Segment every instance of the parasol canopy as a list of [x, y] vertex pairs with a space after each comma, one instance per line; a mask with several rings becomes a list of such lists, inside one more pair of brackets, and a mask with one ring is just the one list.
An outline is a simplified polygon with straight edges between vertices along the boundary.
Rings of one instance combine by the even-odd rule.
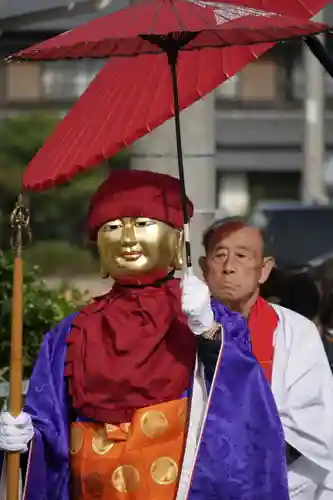
[[[25, 189], [35, 190], [49, 188], [59, 183], [68, 181], [79, 172], [88, 168], [111, 156], [137, 139], [148, 133], [174, 115], [175, 110], [167, 66], [163, 54], [152, 59], [148, 56], [134, 57], [110, 60], [66, 116], [30, 163], [23, 177], [23, 185]], [[247, 64], [271, 48], [272, 44], [261, 44], [249, 47], [231, 47], [178, 53], [177, 72], [180, 110], [186, 108], [242, 69]], [[308, 18], [316, 14], [325, 4], [327, 0], [233, 0], [229, 5], [259, 11], [266, 10], [285, 15]], [[103, 25], [113, 19], [113, 15], [103, 17]], [[28, 48], [23, 54], [32, 54], [34, 48]], [[86, 32], [91, 23], [81, 27]], [[100, 23], [100, 19], [93, 21], [93, 26]]]
[[235, 45], [248, 45], [316, 34], [328, 30], [326, 25], [302, 19], [288, 17], [282, 14], [256, 9], [241, 5], [235, 0], [227, 2], [205, 2], [201, 0], [142, 0], [140, 3], [100, 18], [15, 54], [12, 59], [48, 60], [88, 58], [122, 57], [148, 54], [153, 55], [166, 54], [170, 71], [175, 113], [175, 128], [179, 175], [182, 193], [182, 201], [184, 217], [184, 229], [187, 266], [191, 267], [188, 219], [186, 203], [186, 195], [181, 138], [179, 95], [176, 66], [180, 51], [190, 51], [225, 47]]
[[175, 49], [188, 51], [210, 47], [222, 47], [236, 45], [256, 44], [262, 42], [272, 42], [294, 37], [299, 37], [322, 32], [328, 29], [326, 25], [310, 21], [305, 18], [294, 18], [279, 13], [256, 9], [242, 5], [235, 0], [224, 2], [207, 2], [200, 0], [144, 0], [139, 3], [94, 20], [62, 34], [14, 54], [11, 58], [18, 60], [47, 60], [87, 58], [123, 57], [144, 54], [158, 54], [166, 52], [172, 42]]
[[[92, 167], [112, 156], [138, 139], [149, 133], [174, 115], [174, 103], [169, 71], [164, 54], [153, 57], [149, 55], [124, 59], [120, 58], [109, 60], [64, 119], [59, 124], [30, 163], [23, 175], [23, 187], [28, 190], [43, 190], [68, 181], [80, 172]], [[207, 49], [203, 51], [180, 52], [177, 65], [177, 74], [180, 109], [184, 109], [207, 94], [227, 79], [231, 77], [270, 48], [273, 44], [262, 44], [257, 46], [245, 47], [230, 47], [223, 49]]]

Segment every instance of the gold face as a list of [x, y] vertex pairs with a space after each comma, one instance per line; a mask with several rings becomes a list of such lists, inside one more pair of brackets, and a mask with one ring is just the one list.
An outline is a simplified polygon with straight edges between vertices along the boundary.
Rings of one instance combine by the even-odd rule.
[[140, 275], [149, 273], [156, 270], [169, 270], [173, 268], [181, 268], [182, 262], [182, 249], [183, 243], [182, 232], [162, 222], [142, 217], [125, 217], [105, 223], [99, 230], [97, 240], [103, 274], [116, 279], [121, 276]]

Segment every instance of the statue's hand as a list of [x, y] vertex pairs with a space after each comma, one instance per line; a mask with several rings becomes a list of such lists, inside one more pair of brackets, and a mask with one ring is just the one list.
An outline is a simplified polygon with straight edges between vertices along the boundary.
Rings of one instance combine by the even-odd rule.
[[18, 452], [23, 453], [28, 451], [28, 445], [34, 435], [34, 431], [32, 421], [30, 415], [22, 411], [17, 417], [13, 417], [9, 412], [3, 411], [0, 415], [0, 449], [1, 449], [7, 452]]
[[192, 269], [189, 269], [184, 276], [182, 280], [182, 309], [188, 318], [188, 326], [195, 335], [202, 335], [210, 331], [215, 325], [213, 312], [211, 306], [209, 287], [202, 281], [194, 275]]

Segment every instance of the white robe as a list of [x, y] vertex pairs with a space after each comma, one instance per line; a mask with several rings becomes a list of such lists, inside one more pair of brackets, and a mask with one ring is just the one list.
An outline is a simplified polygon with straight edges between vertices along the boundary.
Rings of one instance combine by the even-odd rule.
[[302, 457], [298, 459], [290, 466], [288, 475], [290, 498], [300, 500], [333, 500], [333, 378], [318, 330], [314, 324], [304, 317], [292, 311], [277, 305], [273, 305], [279, 317], [279, 323], [275, 333], [274, 343], [275, 347], [273, 364], [272, 383], [272, 389], [278, 408], [284, 430], [286, 441], [301, 453]]

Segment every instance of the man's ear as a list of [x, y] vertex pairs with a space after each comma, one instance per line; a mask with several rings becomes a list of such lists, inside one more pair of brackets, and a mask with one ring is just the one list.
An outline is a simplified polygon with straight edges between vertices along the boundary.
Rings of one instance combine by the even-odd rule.
[[259, 279], [259, 284], [261, 285], [265, 283], [269, 277], [271, 271], [275, 265], [275, 260], [273, 257], [269, 256], [264, 258], [263, 263], [260, 280]]
[[204, 278], [206, 279], [207, 269], [207, 261], [205, 256], [201, 256], [198, 261], [199, 266], [202, 272]]

